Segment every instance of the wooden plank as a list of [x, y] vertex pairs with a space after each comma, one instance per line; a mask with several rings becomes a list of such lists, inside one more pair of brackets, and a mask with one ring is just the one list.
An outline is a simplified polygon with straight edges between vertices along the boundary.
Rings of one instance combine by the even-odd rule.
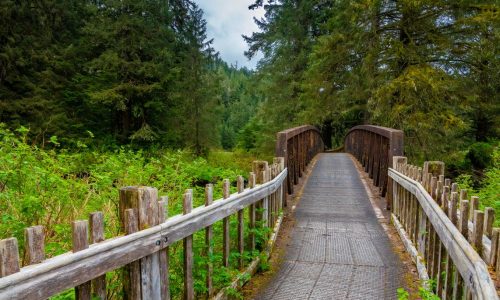
[[[72, 241], [73, 249], [72, 247], [74, 253], [89, 248], [88, 237], [88, 225], [89, 225], [87, 220], [80, 220], [72, 222]], [[91, 300], [91, 282], [89, 281], [75, 287], [75, 296], [77, 300], [87, 299]]]
[[[141, 300], [141, 285], [140, 262], [138, 261], [134, 261], [124, 267], [124, 299], [135, 300]], [[125, 233], [128, 235], [138, 232], [138, 219], [134, 209], [129, 208], [124, 211], [124, 222]]]
[[484, 226], [483, 231], [485, 236], [486, 235], [489, 239], [490, 237], [491, 239], [492, 235], [493, 226], [495, 218], [495, 213], [494, 209], [490, 207], [486, 207], [485, 209], [484, 216]]
[[[269, 204], [268, 200], [269, 196], [265, 197], [264, 196], [262, 203], [262, 215], [261, 220], [263, 220], [263, 225], [264, 227], [268, 227], [269, 225], [269, 221], [268, 217], [269, 213]], [[269, 181], [268, 174], [268, 169], [262, 171], [263, 184]]]
[[[469, 201], [467, 200], [463, 200], [461, 201], [460, 210], [460, 223], [458, 227], [460, 231], [466, 240], [468, 239], [468, 234], [469, 232], [468, 227]], [[452, 193], [452, 197], [454, 195], [456, 199], [457, 193]]]
[[[443, 298], [446, 299], [452, 299], [453, 293], [457, 288], [456, 284], [457, 280], [456, 275], [454, 279], [454, 275], [456, 274], [456, 269], [448, 252], [447, 251], [446, 265], [445, 269], [446, 275], [444, 287]], [[452, 192], [450, 201], [449, 205], [448, 216], [453, 225], [457, 226], [457, 207], [458, 195], [456, 192]]]
[[[211, 298], [214, 292], [213, 285], [213, 265], [212, 261], [213, 253], [213, 230], [212, 226], [207, 226], [205, 230], [205, 242], [207, 261], [207, 273], [206, 278], [207, 298]], [[208, 183], [205, 187], [205, 206], [210, 206], [213, 202], [213, 185]]]
[[[258, 201], [278, 189], [287, 176], [287, 172], [285, 169], [279, 176], [269, 183], [257, 186], [253, 189], [240, 194], [234, 194], [227, 200], [217, 200], [209, 207], [198, 207], [189, 215], [177, 215], [160, 225], [125, 236], [110, 239], [103, 243], [91, 245], [89, 249], [72, 254], [60, 255], [45, 261], [41, 264], [26, 267], [22, 271], [7, 277], [0, 278], [0, 299], [19, 298], [46, 298], [79, 284], [86, 282], [105, 273], [123, 266], [142, 257], [159, 251], [193, 233], [215, 223], [245, 207]], [[168, 237], [168, 242], [158, 245], [156, 243], [164, 237]], [[81, 270], [77, 273], [72, 271], [76, 269]]]
[[477, 253], [481, 253], [483, 245], [482, 241], [484, 225], [484, 212], [483, 212], [479, 210], [475, 210], [474, 213], [474, 223], [472, 239], [472, 244], [475, 249]]
[[[131, 208], [135, 209], [134, 213], [137, 213], [138, 227], [140, 231], [148, 229], [159, 224], [158, 219], [158, 192], [156, 188], [141, 186], [131, 186], [120, 189], [120, 201], [119, 206], [121, 212], [125, 209]], [[145, 256], [140, 259], [141, 298], [145, 299], [160, 299], [161, 295], [160, 274], [160, 257], [159, 253], [155, 251], [149, 255]], [[162, 248], [160, 237], [155, 243], [159, 242], [159, 247]]]
[[[169, 247], [167, 247], [159, 252], [160, 274], [160, 281], [161, 299], [170, 299], [169, 268]], [[165, 222], [168, 217], [168, 196], [162, 196], [158, 202], [158, 221], [160, 224]], [[162, 243], [164, 243], [166, 239], [162, 239]]]
[[[194, 289], [193, 270], [193, 236], [191, 235], [183, 239], [184, 255], [183, 265], [184, 281], [184, 291], [183, 298], [186, 300], [191, 300], [195, 299]], [[183, 199], [183, 214], [185, 215], [190, 214], [193, 208], [192, 199], [193, 198], [191, 188], [185, 192]]]
[[[161, 298], [160, 271], [160, 265], [159, 252], [155, 252], [145, 257], [140, 260], [141, 270], [141, 289], [142, 299], [150, 299], [155, 300]], [[158, 199], [158, 192], [156, 188], [148, 187], [136, 187], [139, 194], [138, 203], [138, 212], [139, 230], [144, 230], [159, 224], [158, 221], [158, 207], [157, 203]], [[161, 245], [161, 238], [160, 240], [159, 239]]]
[[497, 263], [497, 255], [499, 244], [500, 228], [493, 228], [492, 233], [491, 241], [491, 245], [490, 256], [489, 265], [495, 268]]
[[[256, 222], [256, 204], [251, 204], [249, 207], [249, 230], [250, 228], [249, 237], [249, 250], [253, 252], [255, 250], [256, 246], [255, 234]], [[249, 188], [252, 189], [255, 187], [256, 181], [255, 173], [251, 172], [250, 171], [249, 180]]]
[[[223, 266], [225, 267], [229, 267], [230, 245], [230, 228], [229, 230], [230, 221], [229, 217], [227, 217], [223, 219]], [[223, 199], [228, 199], [230, 196], [230, 183], [228, 179], [224, 179], [223, 184]]]
[[500, 284], [500, 234], [499, 236], [499, 240], [497, 242], [497, 249], [496, 254], [497, 258], [495, 268], [495, 272], [497, 280], [496, 279], [497, 284]]
[[[469, 234], [468, 223], [468, 219], [467, 219], [469, 208], [469, 200], [460, 200], [460, 219], [458, 227], [463, 237], [467, 240]], [[455, 285], [453, 294], [456, 299], [465, 293], [464, 281], [461, 275], [455, 274]], [[458, 201], [458, 193], [453, 191], [452, 196], [454, 202]], [[462, 191], [460, 197], [464, 197], [464, 194]], [[465, 197], [467, 197], [466, 193]]]
[[20, 271], [19, 260], [18, 243], [16, 238], [9, 238], [0, 240], [0, 277], [5, 277]]
[[[104, 233], [104, 218], [102, 212], [94, 212], [89, 215], [90, 233], [90, 242], [93, 244], [102, 242], [105, 240]], [[107, 296], [106, 293], [106, 275], [104, 274], [92, 280], [91, 284], [92, 286], [92, 299], [100, 299], [105, 300]]]
[[[237, 215], [238, 225], [238, 238], [237, 236], [238, 241], [239, 263], [239, 268], [243, 270], [244, 264], [244, 214], [243, 216], [244, 211], [243, 209], [238, 211]], [[242, 193], [244, 190], [244, 180], [242, 176], [238, 176], [237, 181], [237, 189], [238, 193]]]
[[40, 225], [38, 226], [33, 226], [25, 229], [24, 235], [25, 237], [25, 246], [24, 265], [30, 265], [40, 263], [45, 259], [44, 227]]

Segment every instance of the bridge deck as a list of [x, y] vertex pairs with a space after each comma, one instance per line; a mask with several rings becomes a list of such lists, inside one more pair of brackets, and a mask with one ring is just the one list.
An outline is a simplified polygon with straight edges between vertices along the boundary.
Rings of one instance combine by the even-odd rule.
[[396, 299], [396, 288], [402, 287], [402, 264], [398, 255], [393, 252], [389, 239], [377, 219], [357, 170], [348, 154], [320, 154], [316, 165], [305, 186], [295, 213], [296, 224], [284, 259], [279, 270], [266, 288], [256, 299]]

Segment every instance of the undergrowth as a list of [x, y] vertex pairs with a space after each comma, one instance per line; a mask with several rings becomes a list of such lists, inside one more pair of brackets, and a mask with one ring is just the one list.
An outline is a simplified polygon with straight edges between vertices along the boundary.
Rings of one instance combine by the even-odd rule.
[[[157, 188], [160, 195], [169, 195], [168, 215], [172, 216], [182, 212], [182, 195], [186, 189], [193, 188], [193, 207], [204, 205], [204, 188], [207, 183], [214, 183], [214, 199], [222, 198], [222, 179], [231, 179], [231, 193], [236, 192], [236, 177], [241, 174], [247, 179], [254, 157], [244, 153], [212, 152], [207, 158], [197, 157], [188, 151], [164, 150], [135, 151], [127, 148], [119, 148], [115, 150], [100, 150], [90, 149], [82, 142], [76, 149], [61, 149], [55, 137], [51, 139], [52, 147], [46, 150], [30, 144], [26, 127], [13, 132], [0, 125], [0, 238], [17, 237], [22, 255], [24, 243], [24, 228], [35, 225], [44, 225], [46, 238], [45, 243], [46, 256], [51, 257], [71, 250], [71, 222], [78, 219], [87, 220], [90, 212], [103, 211], [105, 218], [105, 237], [110, 238], [119, 235], [118, 194], [121, 187], [133, 185], [143, 185]], [[228, 285], [240, 272], [237, 267], [239, 253], [230, 253], [231, 266], [227, 268], [222, 267], [222, 221], [214, 224], [213, 255], [206, 257], [204, 230], [194, 234], [194, 259], [195, 291], [198, 295], [206, 293], [205, 280], [207, 263], [212, 262], [214, 269], [214, 285], [217, 290]], [[183, 257], [182, 242], [170, 246], [170, 286], [172, 298], [176, 299], [182, 297], [182, 263]], [[107, 273], [109, 298], [121, 298], [121, 270]], [[230, 220], [232, 249], [236, 249], [237, 231], [237, 220], [233, 216]], [[258, 244], [262, 244], [269, 229], [258, 228], [254, 230]], [[74, 293], [70, 290], [53, 298], [58, 299], [74, 299]], [[247, 263], [259, 254], [255, 251], [252, 253], [245, 251], [244, 258]], [[245, 219], [249, 214], [245, 208]], [[250, 231], [245, 230], [246, 237]]]

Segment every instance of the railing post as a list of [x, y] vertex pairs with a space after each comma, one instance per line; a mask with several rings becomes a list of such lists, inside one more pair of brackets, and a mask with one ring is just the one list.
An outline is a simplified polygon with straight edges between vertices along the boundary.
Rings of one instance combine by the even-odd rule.
[[[195, 297], [194, 292], [193, 269], [193, 235], [189, 235], [183, 239], [183, 245], [184, 251], [183, 255], [184, 259], [183, 258], [184, 289], [184, 293], [183, 298], [186, 300], [193, 300]], [[192, 200], [193, 196], [191, 188], [189, 189], [184, 193], [183, 202], [183, 214], [185, 215], [191, 213], [193, 207]]]
[[[230, 223], [230, 216], [223, 218], [223, 266], [227, 268], [229, 267], [230, 244], [230, 231], [229, 227]], [[226, 199], [230, 197], [230, 183], [228, 179], [224, 179], [223, 184], [223, 199]]]
[[[73, 250], [74, 253], [83, 250], [87, 249], [89, 247], [88, 240], [88, 229], [89, 225], [87, 220], [80, 220], [72, 222]], [[76, 300], [91, 300], [91, 282], [89, 281], [75, 287], [75, 296]]]
[[[91, 241], [93, 243], [97, 243], [105, 241], [104, 234], [104, 217], [102, 212], [95, 212], [90, 214], [89, 221], [90, 225]], [[104, 300], [106, 299], [106, 276], [105, 274], [93, 280], [92, 281], [92, 297]]]
[[[137, 218], [138, 230], [143, 230], [158, 225], [159, 214], [158, 213], [158, 193], [156, 188], [141, 186], [134, 186], [130, 187], [125, 187], [120, 190], [120, 196], [119, 209], [122, 228], [125, 229], [125, 210], [132, 209], [138, 214], [132, 214], [133, 217]], [[157, 252], [140, 259], [140, 294], [139, 299], [161, 299], [160, 274], [160, 263], [159, 252]], [[125, 290], [125, 299], [137, 299], [128, 297], [135, 295], [137, 291]], [[132, 282], [135, 279], [129, 278], [128, 281]], [[125, 273], [126, 278], [132, 275]], [[137, 288], [132, 286], [132, 289]]]

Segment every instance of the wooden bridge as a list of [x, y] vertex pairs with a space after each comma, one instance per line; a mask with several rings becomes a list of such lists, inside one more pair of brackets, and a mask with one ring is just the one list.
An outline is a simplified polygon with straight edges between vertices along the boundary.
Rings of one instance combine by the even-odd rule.
[[[411, 165], [403, 155], [403, 133], [398, 130], [374, 126], [356, 126], [345, 137], [344, 153], [325, 153], [320, 133], [314, 126], [302, 126], [277, 133], [276, 159], [270, 165], [264, 161], [254, 162], [246, 184], [242, 176], [236, 178], [237, 193], [230, 194], [230, 180], [224, 180], [223, 199], [213, 201], [213, 185], [207, 185], [205, 191], [205, 205], [192, 209], [193, 190], [187, 190], [183, 199], [184, 214], [168, 217], [165, 209], [168, 198], [159, 196], [156, 189], [148, 187], [128, 187], [121, 189], [119, 207], [123, 235], [104, 241], [102, 212], [91, 213], [88, 220], [73, 221], [73, 251], [45, 260], [43, 226], [26, 227], [23, 256], [19, 254], [17, 239], [11, 238], [0, 241], [0, 299], [45, 299], [74, 287], [77, 299], [107, 298], [105, 273], [121, 268], [124, 284], [123, 297], [127, 299], [170, 299], [168, 246], [183, 241], [183, 299], [227, 298], [229, 290], [239, 288], [255, 273], [261, 260], [269, 255], [282, 222], [282, 211], [310, 162], [315, 162], [295, 212], [296, 223], [292, 233], [292, 240], [277, 274], [258, 295], [258, 299], [395, 299], [404, 273], [399, 257], [392, 250], [387, 236], [378, 221], [354, 160], [358, 160], [386, 201], [386, 209], [416, 267], [424, 285], [429, 277], [435, 283], [427, 287], [443, 299], [498, 299], [493, 279], [500, 270], [499, 247], [499, 230], [492, 228], [494, 217], [493, 209], [478, 210], [478, 197], [470, 197], [444, 176], [444, 163], [434, 161], [425, 162], [422, 168]], [[216, 222], [222, 222], [222, 266], [236, 265], [240, 273], [230, 286], [219, 290], [214, 289], [212, 262], [208, 259], [202, 270], [194, 268], [193, 235], [204, 230], [204, 255], [211, 257], [214, 250], [212, 241]], [[206, 293], [195, 293], [193, 272], [205, 273]], [[237, 241], [230, 241], [230, 219], [236, 220]], [[243, 254], [262, 252], [248, 261]]]

